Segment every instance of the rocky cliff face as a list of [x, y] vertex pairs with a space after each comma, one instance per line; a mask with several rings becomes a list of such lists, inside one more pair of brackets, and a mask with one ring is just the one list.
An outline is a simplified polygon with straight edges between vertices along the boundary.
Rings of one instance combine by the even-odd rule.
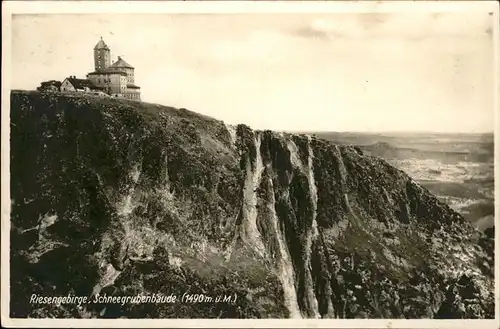
[[[295, 317], [320, 318], [494, 318], [493, 235], [476, 231], [459, 215], [407, 176], [381, 159], [364, 155], [359, 148], [336, 145], [304, 135], [281, 134], [270, 131], [255, 131], [244, 125], [234, 126], [184, 110], [122, 100], [86, 98], [14, 90], [11, 95], [11, 317], [129, 317], [272, 318]], [[128, 296], [140, 293], [182, 296], [185, 292], [210, 296], [231, 296], [234, 301], [163, 304], [73, 304], [53, 305], [30, 303], [31, 294], [43, 296]]]

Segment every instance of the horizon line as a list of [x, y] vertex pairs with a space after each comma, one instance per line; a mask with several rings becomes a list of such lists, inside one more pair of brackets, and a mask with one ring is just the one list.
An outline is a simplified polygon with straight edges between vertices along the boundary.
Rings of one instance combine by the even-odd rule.
[[473, 131], [437, 131], [415, 130], [386, 130], [376, 131], [346, 130], [280, 130], [280, 131], [292, 133], [314, 134], [323, 133], [336, 133], [367, 134], [443, 134], [441, 135], [449, 134], [458, 134], [481, 135], [487, 135], [489, 134], [494, 135], [494, 131], [475, 132]]

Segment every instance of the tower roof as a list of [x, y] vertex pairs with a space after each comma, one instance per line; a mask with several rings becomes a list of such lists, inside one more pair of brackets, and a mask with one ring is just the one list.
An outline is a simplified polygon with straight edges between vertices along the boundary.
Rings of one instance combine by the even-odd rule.
[[118, 55], [118, 60], [109, 67], [114, 68], [135, 68], [129, 64], [125, 61], [119, 56]]
[[95, 49], [104, 49], [109, 50], [109, 48], [105, 43], [102, 38], [102, 36], [99, 41], [94, 48]]

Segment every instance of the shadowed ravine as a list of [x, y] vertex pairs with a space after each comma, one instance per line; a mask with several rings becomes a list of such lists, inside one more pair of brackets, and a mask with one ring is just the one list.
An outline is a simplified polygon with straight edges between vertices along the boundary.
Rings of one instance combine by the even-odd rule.
[[[470, 223], [401, 171], [379, 158], [365, 155], [359, 148], [339, 145], [304, 135], [282, 134], [270, 131], [254, 131], [245, 125], [227, 126], [223, 122], [182, 109], [120, 100], [13, 91], [11, 97], [11, 316], [20, 317], [243, 318], [494, 318], [493, 230], [481, 234]], [[211, 295], [230, 294], [238, 296], [235, 303], [124, 304], [46, 305], [29, 303], [30, 295], [59, 296], [125, 295], [162, 293], [182, 295], [186, 292]]]

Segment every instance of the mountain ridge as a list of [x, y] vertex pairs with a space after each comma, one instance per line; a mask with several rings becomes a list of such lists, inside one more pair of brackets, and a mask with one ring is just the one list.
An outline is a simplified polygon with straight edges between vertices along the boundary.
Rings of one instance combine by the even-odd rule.
[[[477, 231], [458, 214], [405, 174], [379, 158], [366, 155], [358, 147], [337, 145], [311, 136], [253, 130], [245, 125], [229, 126], [218, 120], [188, 111], [147, 103], [22, 91], [11, 91], [11, 186], [13, 202], [11, 220], [11, 296], [23, 296], [11, 299], [11, 317], [190, 317], [423, 318], [494, 318], [493, 275], [493, 250], [486, 235]], [[237, 302], [232, 304], [176, 305], [87, 305], [83, 307], [34, 305], [27, 303], [29, 290], [47, 294], [122, 295], [137, 293], [174, 293], [181, 295], [190, 289], [207, 294], [237, 294]]]

